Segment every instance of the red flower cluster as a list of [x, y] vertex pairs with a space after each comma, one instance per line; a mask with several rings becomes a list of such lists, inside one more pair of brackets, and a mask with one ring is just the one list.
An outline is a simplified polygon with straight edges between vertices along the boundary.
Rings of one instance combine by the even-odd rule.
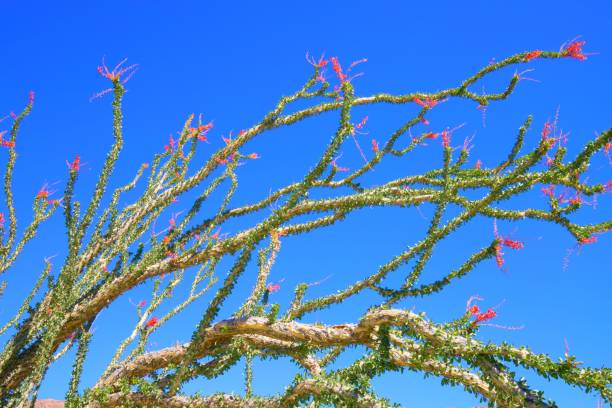
[[355, 126], [356, 129], [362, 129], [365, 125], [368, 119], [368, 117], [367, 115], [356, 125]]
[[581, 60], [586, 60], [587, 58], [582, 52], [582, 48], [586, 41], [574, 41], [563, 48], [562, 53], [563, 55]]
[[446, 130], [445, 130], [441, 132], [442, 140], [442, 144], [444, 148], [448, 148], [450, 144], [450, 132], [449, 132]]
[[554, 198], [554, 192], [555, 186], [553, 185], [551, 185], [547, 187], [543, 187], [541, 190], [543, 194], [552, 198], [553, 196]]
[[40, 189], [36, 195], [35, 199], [47, 199], [49, 196], [49, 191], [47, 190], [47, 186], [45, 185]]
[[581, 196], [577, 195], [568, 200], [568, 202], [572, 205], [580, 205], [583, 201]]
[[70, 172], [77, 172], [80, 170], [81, 164], [81, 160], [79, 155], [77, 154], [75, 158], [71, 163], [67, 163], [68, 166], [70, 170]]
[[430, 109], [434, 107], [438, 102], [434, 99], [432, 99], [429, 97], [425, 97], [423, 100], [417, 97], [416, 97], [412, 100], [420, 106], [424, 108]]
[[372, 151], [376, 153], [377, 151], [378, 153], [379, 148], [378, 141], [377, 143], [376, 139], [372, 139], [371, 146], [372, 144]]
[[597, 236], [592, 235], [592, 236], [586, 238], [582, 238], [578, 241], [582, 244], [589, 244], [597, 242]]
[[502, 240], [502, 245], [509, 247], [513, 249], [521, 249], [524, 247], [524, 243], [522, 242], [509, 239], [506, 238]]
[[480, 309], [478, 305], [474, 305], [470, 307], [469, 307], [468, 311], [471, 316], [475, 317], [475, 319], [472, 323], [474, 326], [483, 321], [489, 320], [493, 318], [497, 315], [495, 311], [491, 308], [490, 308], [486, 311], [484, 313], [480, 311]]
[[524, 248], [524, 243], [519, 241], [509, 239], [498, 235], [496, 230], [495, 235], [498, 242], [495, 248], [495, 256], [496, 262], [499, 268], [502, 268], [504, 261], [502, 249], [502, 246], [508, 247], [516, 250]]
[[7, 132], [8, 131], [4, 131], [0, 132], [0, 144], [4, 147], [11, 148], [15, 147], [15, 142], [10, 140], [4, 140], [3, 137]]
[[332, 57], [330, 58], [332, 65], [332, 67], [338, 78], [342, 83], [346, 81], [346, 74], [343, 73], [342, 69], [337, 57]]
[[267, 287], [267, 291], [270, 293], [274, 293], [280, 290], [281, 287], [280, 284], [275, 284], [270, 283]]
[[151, 328], [158, 324], [159, 319], [157, 317], [153, 317], [147, 321], [146, 326], [147, 328]]
[[475, 325], [483, 321], [489, 320], [493, 318], [497, 315], [495, 311], [491, 308], [489, 308], [486, 312], [477, 314], [474, 322], [472, 323]]
[[542, 52], [543, 51], [538, 50], [534, 50], [527, 53], [523, 58], [525, 62], [528, 62], [532, 60], [541, 56]]
[[189, 128], [189, 132], [193, 135], [197, 135], [197, 139], [200, 141], [207, 141], [206, 134], [213, 128], [213, 124], [214, 123], [210, 122], [208, 123], [197, 127], [193, 127]]

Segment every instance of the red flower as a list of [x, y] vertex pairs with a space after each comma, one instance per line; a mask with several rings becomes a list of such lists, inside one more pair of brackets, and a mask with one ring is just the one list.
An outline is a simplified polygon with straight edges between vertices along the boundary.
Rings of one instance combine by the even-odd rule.
[[479, 314], [480, 313], [480, 309], [479, 309], [478, 305], [472, 305], [468, 310], [470, 314], [470, 315], [474, 316]]
[[491, 308], [489, 308], [485, 313], [481, 313], [477, 315], [475, 321], [472, 323], [476, 324], [479, 323], [483, 321], [489, 320], [495, 317], [496, 316], [496, 312]]
[[11, 148], [15, 147], [15, 143], [14, 141], [6, 140], [2, 140], [1, 143], [3, 147], [6, 147]]
[[251, 159], [258, 159], [261, 157], [256, 153], [252, 153], [247, 156], [247, 157]]
[[478, 159], [475, 164], [475, 168], [477, 169], [481, 169], [482, 163], [480, 159]]
[[146, 327], [149, 328], [153, 327], [158, 323], [159, 319], [157, 317], [153, 317], [146, 323]]
[[269, 285], [268, 283], [267, 289], [269, 293], [274, 293], [280, 290], [281, 287], [280, 284], [274, 284], [270, 283]]
[[213, 124], [214, 123], [210, 122], [208, 123], [197, 127], [197, 128], [193, 127], [189, 129], [189, 132], [193, 135], [197, 135], [197, 139], [200, 141], [207, 141], [206, 134], [213, 128]]
[[438, 102], [434, 99], [432, 99], [429, 97], [425, 97], [423, 101], [421, 98], [416, 97], [412, 100], [419, 105], [424, 108], [430, 109], [434, 107]]
[[449, 132], [446, 130], [445, 130], [441, 132], [442, 140], [442, 144], [444, 148], [448, 148], [450, 143], [450, 132]]
[[525, 62], [531, 61], [532, 60], [541, 56], [542, 52], [543, 51], [538, 50], [534, 50], [527, 53], [523, 58]]
[[434, 139], [438, 137], [438, 133], [428, 132], [424, 134], [424, 137], [428, 139]]
[[174, 151], [174, 148], [176, 143], [173, 138], [171, 134], [169, 137], [169, 144], [164, 146], [165, 150], [168, 152]]
[[582, 238], [578, 241], [582, 244], [589, 244], [597, 242], [597, 236], [592, 235], [592, 236], [586, 238]]
[[422, 118], [421, 121], [424, 125], [428, 125], [430, 124], [429, 120], [425, 119], [427, 118]]
[[3, 212], [0, 212], [0, 227], [4, 224], [5, 220], [5, 216]]
[[577, 195], [568, 200], [568, 202], [572, 205], [580, 205], [582, 202], [583, 201], [581, 197]]
[[504, 263], [502, 248], [500, 244], [499, 244], [495, 246], [495, 255], [497, 266], [501, 269]]
[[377, 143], [376, 139], [372, 139], [371, 146], [372, 144], [372, 151], [376, 153], [377, 151], [378, 153], [379, 148], [378, 141]]
[[146, 305], [146, 301], [145, 300], [141, 300], [138, 304], [137, 306], [140, 308], [144, 307]]
[[337, 76], [341, 83], [346, 81], [346, 74], [343, 73], [342, 69], [337, 57], [332, 57], [330, 58], [332, 65], [332, 67]]
[[80, 156], [77, 154], [75, 158], [71, 163], [67, 163], [68, 166], [70, 170], [70, 172], [77, 172], [80, 170], [81, 162]]
[[35, 198], [38, 199], [47, 199], [49, 196], [49, 192], [46, 185], [44, 185], [37, 193]]
[[562, 50], [562, 54], [580, 60], [586, 60], [587, 58], [582, 52], [582, 48], [586, 41], [574, 41], [569, 44]]
[[524, 243], [522, 242], [509, 239], [506, 238], [502, 240], [502, 245], [509, 247], [513, 249], [521, 249], [524, 247]]
[[367, 115], [356, 125], [355, 126], [356, 129], [362, 129], [365, 125], [368, 119], [368, 117]]
[[547, 196], [552, 197], [554, 196], [554, 192], [555, 186], [553, 185], [549, 185], [551, 186], [544, 188], [544, 186], [541, 190], [543, 194]]

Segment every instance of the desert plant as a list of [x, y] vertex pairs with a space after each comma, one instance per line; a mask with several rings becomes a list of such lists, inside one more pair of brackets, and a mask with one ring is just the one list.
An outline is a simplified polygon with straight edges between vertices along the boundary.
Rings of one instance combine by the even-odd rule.
[[[611, 183], [588, 183], [583, 176], [593, 156], [611, 148], [612, 128], [596, 136], [574, 157], [567, 160], [563, 137], [552, 122], [546, 122], [535, 147], [526, 149], [526, 135], [533, 123], [530, 116], [521, 125], [506, 159], [494, 166], [468, 165], [469, 143], [453, 148], [453, 129], [427, 131], [428, 113], [447, 99], [464, 98], [482, 108], [510, 97], [523, 75], [512, 74], [505, 88], [496, 93], [477, 93], [471, 89], [489, 74], [536, 59], [585, 58], [578, 40], [555, 51], [525, 51], [484, 67], [454, 88], [431, 93], [356, 95], [350, 68], [343, 70], [337, 58], [310, 60], [314, 72], [297, 92], [285, 97], [258, 123], [231, 137], [200, 166], [190, 165], [213, 128], [213, 123], [190, 115], [179, 134], [124, 186], [106, 193], [123, 145], [122, 108], [126, 82], [136, 67], [120, 64], [112, 70], [103, 65], [98, 71], [112, 86], [96, 96], [112, 95], [113, 142], [90, 200], [77, 202], [73, 194], [82, 166], [78, 155], [69, 165], [67, 185], [61, 198], [53, 200], [45, 187], [34, 197], [32, 222], [19, 237], [12, 190], [19, 126], [33, 108], [34, 95], [21, 113], [13, 117], [12, 126], [2, 142], [9, 154], [5, 172], [6, 222], [2, 214], [1, 272], [8, 272], [25, 245], [34, 237], [39, 225], [58, 211], [63, 212], [69, 249], [56, 276], [49, 260], [20, 307], [0, 330], [11, 334], [0, 353], [0, 399], [5, 407], [18, 407], [33, 401], [49, 367], [69, 350], [76, 348], [66, 401], [68, 406], [322, 406], [392, 406], [369, 386], [372, 378], [388, 371], [412, 370], [440, 377], [444, 385], [460, 386], [496, 407], [549, 407], [555, 405], [512, 372], [514, 367], [524, 367], [546, 378], [557, 378], [612, 403], [612, 370], [582, 367], [573, 355], [558, 361], [525, 347], [478, 341], [479, 328], [497, 315], [494, 309], [481, 310], [474, 298], [449, 322], [435, 322], [420, 313], [398, 307], [398, 302], [439, 292], [483, 262], [494, 261], [502, 268], [505, 248], [520, 249], [524, 244], [494, 231], [489, 242], [439, 279], [422, 284], [422, 273], [438, 244], [475, 217], [515, 221], [533, 219], [557, 224], [583, 245], [593, 243], [599, 234], [611, 229], [612, 221], [583, 225], [571, 220], [585, 198], [610, 191]], [[414, 207], [426, 202], [436, 207], [426, 234], [362, 279], [337, 292], [308, 299], [309, 279], [297, 286], [290, 304], [271, 304], [272, 295], [281, 287], [268, 279], [284, 239], [338, 224], [358, 210], [370, 207]], [[337, 129], [310, 170], [298, 181], [271, 192], [268, 197], [235, 207], [232, 199], [239, 187], [237, 167], [259, 157], [248, 150], [250, 141], [269, 131], [314, 118], [326, 112], [338, 113]], [[121, 342], [103, 374], [92, 387], [81, 393], [79, 386], [93, 333], [92, 326], [97, 316], [121, 295], [146, 282], [152, 283], [151, 299], [137, 304], [138, 318], [132, 332]], [[353, 107], [403, 103], [419, 110], [385, 138], [370, 139], [371, 149], [364, 153], [354, 136], [367, 126], [367, 117], [354, 119]], [[386, 159], [406, 156], [426, 143], [441, 144], [441, 164], [418, 175], [397, 174], [396, 178], [372, 184], [373, 170]], [[303, 369], [277, 396], [255, 396], [252, 391], [253, 359], [289, 358]], [[202, 296], [208, 303], [188, 343], [152, 351], [145, 349], [151, 335]], [[243, 359], [246, 363], [244, 394], [181, 395], [182, 384], [198, 377], [215, 378]], [[334, 307], [358, 295], [369, 299], [369, 308], [357, 322], [336, 325], [307, 321], [314, 312]], [[153, 233], [155, 222], [165, 216], [176, 198], [192, 194], [195, 198], [188, 211], [172, 217], [166, 230]], [[535, 188], [543, 188], [544, 208], [506, 208], [512, 199]], [[219, 315], [239, 281], [249, 281], [253, 288], [231, 315]], [[337, 163], [342, 148], [358, 148], [365, 162], [351, 171]], [[160, 317], [154, 312], [176, 293], [172, 289], [190, 280], [190, 292]], [[346, 367], [335, 363], [341, 352], [357, 346], [364, 352]], [[244, 228], [228, 237], [219, 229], [242, 218]], [[217, 199], [216, 212], [203, 214], [202, 207]], [[555, 185], [573, 193], [562, 197], [555, 193]], [[324, 70], [331, 67], [331, 78], [325, 78]], [[256, 262], [255, 274], [246, 268]], [[449, 207], [461, 209], [455, 215]]]

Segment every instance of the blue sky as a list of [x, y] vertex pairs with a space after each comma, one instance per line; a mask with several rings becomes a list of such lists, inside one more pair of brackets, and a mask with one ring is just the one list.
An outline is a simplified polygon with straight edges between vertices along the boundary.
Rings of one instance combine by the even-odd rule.
[[[486, 166], [506, 156], [518, 128], [529, 113], [534, 115], [534, 126], [527, 136], [536, 141], [542, 125], [559, 111], [560, 125], [569, 135], [569, 155], [575, 154], [582, 143], [612, 126], [609, 95], [612, 90], [612, 5], [605, 1], [575, 2], [412, 2], [392, 1], [226, 2], [173, 1], [125, 2], [27, 2], [7, 0], [0, 7], [0, 42], [4, 56], [0, 70], [0, 117], [21, 108], [30, 89], [36, 92], [36, 108], [24, 124], [17, 144], [19, 157], [14, 182], [18, 213], [23, 225], [30, 215], [31, 199], [45, 182], [61, 192], [67, 177], [66, 161], [80, 153], [84, 165], [76, 195], [86, 200], [112, 140], [109, 96], [90, 102], [88, 98], [108, 85], [95, 71], [104, 56], [110, 66], [124, 58], [140, 65], [125, 94], [125, 147], [112, 185], [130, 180], [137, 167], [162, 149], [170, 133], [177, 131], [190, 113], [201, 113], [216, 124], [202, 155], [221, 145], [220, 137], [257, 123], [281, 96], [296, 90], [311, 72], [304, 53], [337, 55], [344, 64], [366, 57], [369, 61], [358, 68], [366, 74], [354, 81], [357, 94], [424, 92], [452, 87], [490, 61], [530, 49], [557, 50], [563, 42], [582, 36], [589, 60], [535, 61], [528, 76], [539, 81], [522, 81], [510, 100], [489, 107], [484, 128], [481, 113], [465, 102], [448, 102], [431, 115], [432, 126], [464, 126], [456, 132], [456, 144], [474, 134], [473, 162], [479, 157]], [[499, 304], [497, 323], [525, 328], [516, 331], [482, 328], [480, 338], [526, 345], [557, 358], [563, 356], [565, 337], [572, 353], [590, 366], [612, 366], [609, 286], [612, 282], [609, 234], [572, 256], [565, 271], [562, 266], [568, 250], [577, 248], [571, 236], [558, 227], [535, 222], [499, 223], [502, 232], [527, 242], [523, 251], [507, 254], [507, 272], [500, 271], [493, 262], [482, 264], [469, 276], [438, 295], [401, 305], [423, 311], [438, 322], [461, 314], [467, 297], [476, 293], [485, 298], [483, 306]], [[318, 231], [308, 237], [287, 239], [271, 278], [285, 281], [273, 301], [288, 303], [294, 283], [330, 278], [312, 290], [311, 296], [333, 292], [357, 277], [365, 276], [423, 234], [433, 210], [425, 205], [420, 212], [413, 209], [361, 210], [336, 228]], [[270, 189], [297, 180], [313, 163], [333, 131], [336, 116], [327, 115], [281, 131], [275, 131], [248, 145], [263, 157], [240, 169], [241, 191], [236, 197], [236, 205], [264, 197]], [[4, 275], [10, 286], [0, 305], [0, 318], [4, 323], [43, 265], [42, 257], [64, 254], [62, 222], [59, 212], [41, 231], [22, 258]], [[375, 388], [397, 403], [434, 407], [471, 407], [477, 401], [457, 389], [439, 390], [439, 381], [414, 374], [391, 375], [375, 379]], [[137, 316], [128, 299], [147, 298], [146, 286], [122, 298], [96, 321], [92, 353], [86, 365], [85, 386], [90, 385], [110, 357], [108, 350], [128, 333]], [[473, 252], [492, 239], [492, 221], [477, 220], [440, 245], [424, 275], [426, 280]], [[358, 108], [355, 114], [371, 116], [361, 145], [368, 146], [371, 136], [383, 140], [415, 107]], [[296, 370], [288, 361], [256, 362], [255, 391], [264, 394], [280, 391]], [[154, 336], [152, 349], [187, 340], [206, 302], [206, 297]], [[526, 372], [527, 379], [564, 407], [596, 407], [597, 398], [554, 382], [547, 383]], [[432, 143], [403, 164], [393, 162], [374, 175], [380, 180], [422, 169], [440, 159], [438, 143]], [[188, 391], [243, 391], [241, 364], [224, 378], [188, 385]], [[49, 373], [41, 390], [41, 397], [63, 398], [70, 359], [63, 359]], [[312, 318], [335, 322], [353, 321], [369, 305], [367, 297]], [[597, 207], [588, 206], [576, 216], [587, 222], [606, 219], [610, 213], [610, 197], [599, 196]], [[611, 167], [601, 153], [591, 167], [593, 180], [609, 180]], [[356, 166], [360, 157], [350, 143], [343, 149], [343, 166]], [[497, 74], [484, 84], [486, 91], [497, 89], [514, 69]], [[544, 205], [542, 195], [532, 194], [515, 205]], [[230, 302], [234, 306], [251, 285], [245, 281]], [[178, 202], [176, 212], [186, 209], [189, 202]]]

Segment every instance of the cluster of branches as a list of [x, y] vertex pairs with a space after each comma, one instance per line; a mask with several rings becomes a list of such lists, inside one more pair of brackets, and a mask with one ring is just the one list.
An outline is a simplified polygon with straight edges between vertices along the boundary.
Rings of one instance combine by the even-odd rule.
[[[494, 259], [501, 263], [503, 246], [517, 247], [521, 244], [498, 235], [440, 280], [418, 285], [423, 270], [437, 245], [459, 227], [478, 216], [511, 221], [530, 219], [552, 222], [567, 230], [580, 243], [588, 243], [612, 227], [612, 221], [583, 225], [572, 222], [571, 215], [583, 205], [580, 197], [605, 193], [611, 184], [589, 184], [580, 180], [595, 153], [611, 147], [612, 128], [586, 144], [577, 156], [566, 160], [566, 148], [546, 128], [537, 146], [526, 153], [521, 150], [532, 118], [526, 118], [506, 159], [494, 167], [467, 167], [468, 146], [454, 154], [449, 131], [405, 137], [444, 98], [470, 99], [482, 107], [510, 96], [522, 77], [515, 73], [501, 92], [477, 94], [469, 89], [490, 73], [535, 59], [582, 58], [580, 43], [573, 43], [557, 51], [526, 51], [486, 66], [454, 88], [432, 93], [356, 95], [349, 77], [334, 57], [330, 60], [339, 84], [332, 88], [322, 73], [328, 60], [311, 61], [315, 72], [297, 92], [285, 97], [260, 122], [242, 132], [211, 155], [201, 167], [192, 170], [189, 166], [212, 124], [189, 116], [177, 140], [139, 169], [134, 179], [109, 195], [110, 204], [100, 208], [124, 142], [122, 131], [122, 104], [125, 83], [133, 67], [99, 70], [111, 83], [114, 141], [91, 197], [83, 206], [72, 196], [79, 174], [80, 158], [70, 164], [68, 181], [61, 200], [51, 200], [45, 188], [34, 198], [34, 219], [18, 239], [12, 187], [16, 140], [20, 124], [32, 109], [34, 98], [14, 120], [8, 138], [3, 142], [9, 150], [4, 186], [8, 218], [0, 251], [1, 272], [7, 271], [41, 224], [57, 210], [63, 210], [68, 242], [68, 252], [57, 275], [52, 274], [50, 260], [12, 318], [0, 328], [0, 334], [10, 333], [0, 354], [0, 400], [3, 407], [18, 407], [33, 403], [48, 368], [71, 348], [77, 348], [65, 404], [76, 407], [149, 406], [273, 406], [322, 405], [383, 407], [393, 404], [375, 394], [370, 379], [387, 372], [407, 369], [442, 378], [443, 384], [460, 386], [496, 407], [551, 407], [555, 404], [512, 373], [514, 367], [524, 367], [545, 378], [556, 378], [612, 402], [612, 370], [581, 367], [573, 356], [557, 361], [523, 347], [481, 342], [475, 338], [480, 322], [495, 315], [491, 310], [482, 314], [474, 304], [450, 322], [438, 323], [411, 311], [394, 308], [400, 300], [437, 293], [487, 260]], [[299, 284], [289, 305], [270, 304], [270, 295], [276, 288], [268, 278], [285, 238], [336, 224], [364, 207], [412, 207], [431, 202], [436, 209], [426, 234], [364, 278], [335, 293], [306, 300], [309, 284]], [[232, 199], [238, 187], [237, 165], [258, 156], [241, 152], [248, 142], [264, 133], [331, 111], [340, 113], [337, 128], [318, 160], [300, 180], [247, 205], [232, 207]], [[79, 387], [92, 336], [93, 320], [119, 296], [147, 281], [154, 282], [151, 301], [137, 305], [139, 318], [132, 332], [118, 347], [106, 369], [93, 386], [80, 394]], [[364, 123], [352, 120], [352, 108], [363, 105], [413, 103], [421, 109], [383, 141], [372, 141], [373, 156], [355, 171], [341, 172], [334, 158]], [[362, 179], [388, 157], [406, 155], [433, 137], [443, 142], [441, 165], [422, 174], [404, 175], [376, 186], [365, 186]], [[152, 334], [204, 294], [211, 294], [190, 342], [151, 352], [145, 348]], [[287, 357], [303, 368], [283, 392], [271, 397], [254, 396], [252, 390], [252, 360]], [[375, 302], [356, 323], [337, 325], [302, 323], [312, 312], [333, 307], [368, 290], [377, 292], [385, 301]], [[244, 358], [246, 362], [245, 394], [181, 395], [182, 385], [194, 379], [218, 377]], [[577, 194], [568, 204], [550, 192], [547, 209], [503, 209], [498, 205], [539, 186], [563, 186]], [[162, 233], [150, 234], [155, 221], [181, 194], [198, 192], [194, 204]], [[253, 283], [252, 291], [231, 315], [218, 316], [241, 279]], [[190, 293], [160, 318], [154, 313], [180, 282], [191, 279]], [[228, 222], [258, 214], [274, 205], [273, 211], [228, 238], [215, 231]], [[364, 353], [345, 368], [334, 363], [343, 351], [358, 345]], [[201, 207], [217, 191], [224, 195], [215, 213], [202, 215]], [[411, 263], [398, 287], [383, 287], [383, 279]], [[298, 101], [312, 106], [287, 114], [287, 107]], [[121, 197], [141, 190], [134, 201], [120, 205]], [[462, 210], [443, 222], [450, 204]], [[257, 262], [256, 276], [244, 273], [250, 263]], [[308, 197], [311, 191], [330, 196], [318, 200]], [[234, 260], [228, 271], [221, 267], [224, 258]], [[467, 192], [482, 192], [479, 198], [469, 198]], [[537, 166], [548, 158], [548, 166]]]

